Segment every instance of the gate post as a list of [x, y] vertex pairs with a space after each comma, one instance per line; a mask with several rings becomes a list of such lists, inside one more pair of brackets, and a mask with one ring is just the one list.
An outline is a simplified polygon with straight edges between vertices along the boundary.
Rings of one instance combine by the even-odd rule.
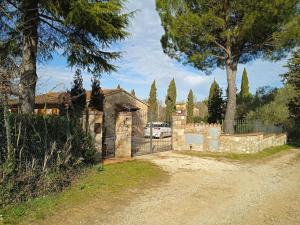
[[95, 160], [98, 161], [102, 159], [102, 138], [103, 116], [103, 112], [95, 110], [88, 110], [87, 113], [84, 114], [82, 119], [83, 125], [83, 127], [85, 131], [90, 133], [91, 137], [93, 138], [95, 142], [95, 146], [97, 151], [95, 155]]
[[130, 112], [121, 112], [117, 115], [116, 122], [116, 130], [115, 135], [116, 133], [115, 146], [115, 157], [118, 158], [122, 158], [127, 157], [125, 158], [131, 157], [131, 145], [132, 125], [132, 113]]
[[184, 135], [186, 123], [186, 115], [178, 114], [174, 114], [172, 117], [172, 147], [173, 149], [171, 150], [183, 150], [182, 147], [184, 146], [185, 142], [185, 137]]

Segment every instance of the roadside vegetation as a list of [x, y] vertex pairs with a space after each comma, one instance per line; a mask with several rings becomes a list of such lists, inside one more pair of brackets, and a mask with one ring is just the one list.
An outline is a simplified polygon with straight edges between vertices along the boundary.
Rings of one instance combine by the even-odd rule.
[[246, 161], [250, 161], [263, 159], [277, 154], [283, 152], [293, 149], [296, 146], [288, 145], [282, 145], [284, 146], [279, 146], [268, 148], [262, 151], [255, 153], [231, 153], [219, 152], [221, 153], [215, 152], [208, 152], [188, 151], [182, 151], [177, 153], [187, 155], [201, 157], [206, 158], [206, 157], [210, 158], [214, 158], [220, 160], [226, 159], [227, 160]]
[[167, 179], [169, 175], [157, 166], [149, 162], [143, 161], [129, 161], [129, 162], [106, 165], [103, 170], [99, 165], [93, 166], [84, 170], [79, 177], [68, 189], [60, 193], [52, 194], [30, 199], [29, 201], [19, 204], [1, 209], [0, 212], [0, 225], [2, 220], [3, 224], [28, 224], [32, 222], [39, 223], [37, 222], [43, 220], [61, 210], [71, 209], [75, 204], [77, 207], [84, 206], [96, 198], [102, 202], [103, 209], [99, 210], [99, 214], [104, 214], [113, 208], [120, 206], [132, 197], [133, 193], [129, 190], [139, 190], [138, 193], [147, 188], [153, 187], [159, 183]]

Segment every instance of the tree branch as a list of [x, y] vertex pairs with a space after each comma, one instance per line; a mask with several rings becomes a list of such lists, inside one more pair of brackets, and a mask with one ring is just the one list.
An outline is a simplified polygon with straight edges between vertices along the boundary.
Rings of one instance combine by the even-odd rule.
[[224, 50], [227, 55], [231, 55], [230, 54], [226, 48], [218, 42], [215, 40], [212, 42], [217, 46], [223, 50]]

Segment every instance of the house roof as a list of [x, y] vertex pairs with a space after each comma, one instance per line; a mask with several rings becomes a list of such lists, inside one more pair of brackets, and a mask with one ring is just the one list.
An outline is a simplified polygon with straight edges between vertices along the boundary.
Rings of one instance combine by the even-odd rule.
[[[45, 94], [37, 95], [35, 98], [35, 103], [36, 105], [55, 104], [61, 104], [69, 102], [70, 100], [69, 94], [66, 92], [50, 92]], [[134, 98], [142, 103], [146, 105], [148, 105], [148, 104], [139, 99], [133, 95], [132, 95], [125, 90], [121, 88], [116, 88], [118, 89], [102, 89], [104, 96], [107, 96], [115, 94], [120, 92], [124, 92], [133, 98]], [[9, 105], [18, 105], [18, 101], [17, 99], [13, 99], [9, 101]], [[90, 101], [91, 91], [87, 91], [86, 93], [87, 97], [87, 101]]]

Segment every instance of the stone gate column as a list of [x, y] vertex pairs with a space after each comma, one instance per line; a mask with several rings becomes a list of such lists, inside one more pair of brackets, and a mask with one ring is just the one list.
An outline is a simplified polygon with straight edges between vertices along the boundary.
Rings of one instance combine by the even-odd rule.
[[185, 146], [185, 137], [184, 135], [186, 123], [186, 117], [185, 115], [175, 114], [172, 117], [172, 142], [173, 149], [171, 150], [183, 150], [183, 146]]
[[118, 158], [124, 158], [131, 157], [131, 143], [132, 123], [132, 113], [130, 112], [121, 112], [117, 115], [116, 122], [116, 130], [115, 135], [116, 133], [115, 148], [115, 157]]
[[95, 142], [95, 146], [97, 151], [95, 156], [95, 160], [97, 161], [102, 159], [102, 147], [103, 119], [103, 112], [95, 110], [88, 110], [88, 112], [87, 113], [83, 115], [83, 127], [85, 130], [85, 131], [90, 133]]

